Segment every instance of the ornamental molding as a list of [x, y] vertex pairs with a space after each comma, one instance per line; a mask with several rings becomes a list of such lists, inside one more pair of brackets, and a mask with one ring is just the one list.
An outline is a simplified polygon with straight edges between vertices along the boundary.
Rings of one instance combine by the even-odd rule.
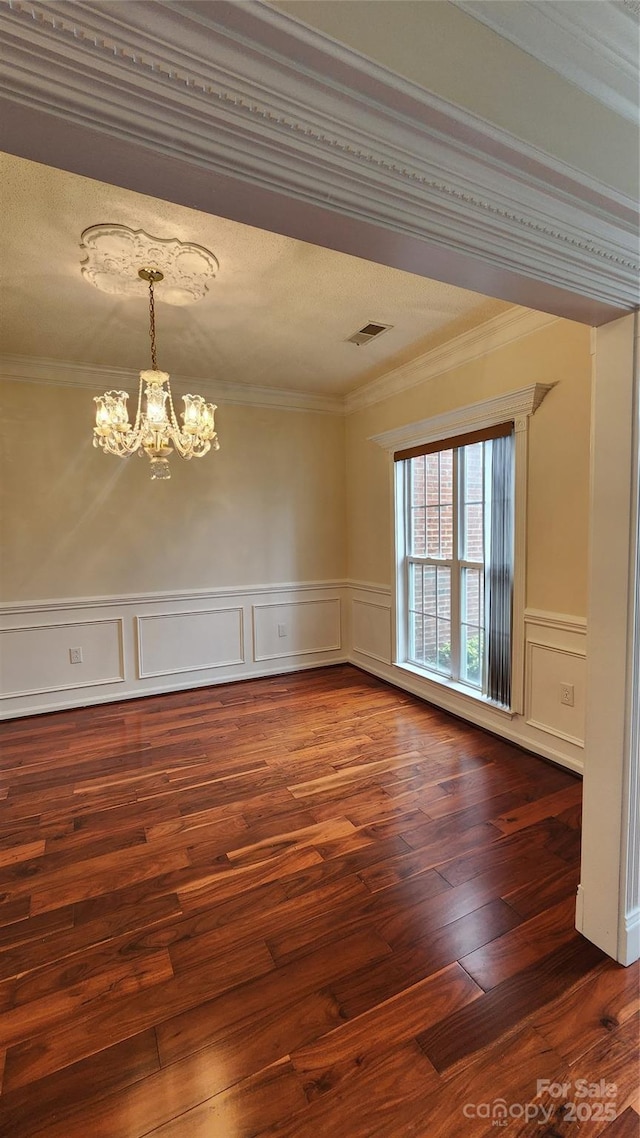
[[553, 612], [530, 608], [526, 608], [524, 615], [525, 624], [533, 626], [548, 629], [561, 631], [584, 636], [587, 631], [587, 622], [586, 617]]
[[370, 437], [368, 441], [372, 442], [391, 453], [399, 449], [436, 441], [455, 435], [464, 430], [478, 430], [511, 420], [526, 419], [532, 416], [555, 384], [538, 383], [502, 395], [394, 429]]
[[[132, 370], [81, 364], [55, 360], [6, 354], [0, 357], [0, 380], [79, 388], [101, 392], [108, 388], [137, 392], [140, 373]], [[175, 388], [193, 388], [204, 392], [220, 405], [247, 405], [293, 411], [313, 411], [323, 413], [342, 413], [344, 409], [343, 397], [285, 389], [236, 384], [206, 378], [172, 375]]]
[[144, 4], [47, 2], [0, 0], [0, 24], [5, 40], [4, 98], [69, 123], [143, 145], [161, 154], [195, 162], [199, 167], [410, 236], [613, 307], [634, 307], [638, 302], [637, 222], [633, 201], [419, 88], [259, 2], [194, 7], [157, 0]]
[[89, 227], [81, 234], [81, 250], [84, 255], [80, 271], [86, 281], [107, 294], [142, 296], [148, 294], [148, 282], [137, 275], [140, 269], [159, 270], [163, 275], [162, 285], [158, 287], [156, 299], [170, 305], [183, 306], [199, 301], [205, 296], [219, 266], [213, 254], [201, 246], [175, 239], [164, 239], [152, 237], [143, 230], [133, 230], [121, 224], [102, 224]]
[[425, 353], [406, 364], [355, 390], [345, 397], [346, 412], [355, 412], [401, 393], [431, 379], [481, 358], [493, 351], [506, 346], [556, 323], [558, 318], [545, 314], [515, 307], [505, 313], [501, 314]]

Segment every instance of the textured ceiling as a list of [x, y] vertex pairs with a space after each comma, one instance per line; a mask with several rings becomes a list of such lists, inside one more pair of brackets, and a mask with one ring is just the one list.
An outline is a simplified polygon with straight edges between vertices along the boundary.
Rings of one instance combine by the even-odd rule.
[[[344, 394], [448, 338], [510, 308], [507, 304], [420, 277], [7, 155], [1, 155], [0, 174], [3, 221], [1, 241], [0, 348], [1, 353], [136, 370], [150, 366], [146, 299], [109, 296], [88, 285], [81, 276], [80, 235], [85, 228], [100, 223], [119, 223], [160, 237], [195, 242], [211, 250], [221, 265], [205, 299], [184, 309], [161, 304], [161, 285], [157, 293], [158, 366], [174, 375], [332, 395]], [[344, 340], [370, 320], [394, 327], [377, 341], [358, 348]]]

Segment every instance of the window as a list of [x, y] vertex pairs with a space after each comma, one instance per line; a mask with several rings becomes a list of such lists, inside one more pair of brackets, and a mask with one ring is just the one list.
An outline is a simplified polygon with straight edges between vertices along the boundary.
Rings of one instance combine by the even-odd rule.
[[403, 509], [398, 519], [401, 557], [398, 568], [402, 578], [400, 617], [403, 662], [451, 683], [459, 684], [506, 707], [510, 702], [513, 559], [513, 436], [511, 423], [396, 453]]
[[[528, 442], [529, 422], [554, 385], [537, 383], [369, 436], [371, 442], [387, 451], [394, 469], [396, 598], [394, 667], [403, 667], [415, 674], [409, 688], [414, 691], [416, 674], [450, 686], [440, 700], [432, 690], [434, 701], [466, 715], [470, 709], [462, 693], [491, 701], [494, 707], [513, 715], [524, 712], [525, 590]], [[409, 499], [406, 468], [409, 459], [458, 449], [493, 440], [491, 462], [485, 452], [482, 583], [479, 587], [479, 601], [484, 609], [476, 627], [482, 634], [481, 687], [474, 686], [472, 660], [466, 678], [438, 669], [435, 663], [411, 663], [410, 646], [408, 521]], [[414, 605], [416, 616], [436, 617], [436, 655], [439, 618], [441, 639], [439, 657], [441, 667], [446, 659], [445, 621], [450, 620], [453, 629], [452, 646], [458, 636], [457, 660], [465, 659], [463, 637], [474, 639], [473, 574], [466, 580], [468, 600], [466, 610], [453, 610], [453, 587], [463, 568], [472, 570], [479, 565], [469, 556], [470, 565], [446, 566], [444, 557], [427, 557], [425, 548], [424, 563], [436, 566], [436, 580], [427, 576], [426, 589], [438, 590], [437, 569], [451, 569], [451, 616], [446, 616], [446, 574], [440, 581], [440, 606], [434, 610]], [[447, 502], [433, 501], [423, 506], [438, 506], [438, 539], [440, 543], [440, 505], [446, 540]], [[424, 588], [424, 576], [416, 573], [416, 589]], [[460, 620], [460, 611], [465, 611], [467, 619]], [[464, 583], [460, 580], [458, 586], [460, 596]], [[420, 621], [415, 622], [419, 638]], [[433, 514], [432, 541], [435, 537]], [[479, 504], [469, 499], [467, 505]]]

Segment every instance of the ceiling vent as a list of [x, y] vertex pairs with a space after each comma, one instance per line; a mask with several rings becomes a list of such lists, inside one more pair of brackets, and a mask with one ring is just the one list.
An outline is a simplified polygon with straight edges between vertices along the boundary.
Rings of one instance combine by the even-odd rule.
[[393, 326], [370, 322], [352, 335], [345, 341], [351, 343], [361, 346], [380, 336], [384, 332]]

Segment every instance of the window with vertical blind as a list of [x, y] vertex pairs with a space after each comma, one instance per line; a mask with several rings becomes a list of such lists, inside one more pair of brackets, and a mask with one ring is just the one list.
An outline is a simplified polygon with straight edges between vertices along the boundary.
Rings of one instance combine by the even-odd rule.
[[395, 452], [394, 459], [400, 465], [402, 516], [398, 516], [401, 582], [399, 616], [403, 662], [445, 682], [461, 685], [503, 707], [510, 707], [514, 521], [514, 463], [513, 422]]

